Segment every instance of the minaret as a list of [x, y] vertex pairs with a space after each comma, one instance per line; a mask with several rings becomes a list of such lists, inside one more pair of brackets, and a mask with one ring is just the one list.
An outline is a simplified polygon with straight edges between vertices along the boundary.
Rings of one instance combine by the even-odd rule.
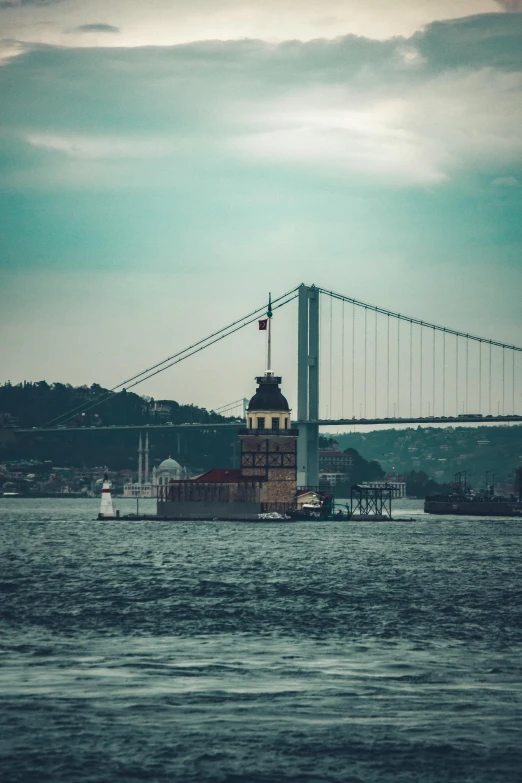
[[140, 432], [139, 442], [138, 455], [138, 483], [141, 487], [143, 477], [142, 473], [143, 463], [143, 455], [142, 436]]
[[149, 483], [149, 434], [147, 430], [146, 434], [145, 451], [145, 466], [144, 483], [147, 484]]

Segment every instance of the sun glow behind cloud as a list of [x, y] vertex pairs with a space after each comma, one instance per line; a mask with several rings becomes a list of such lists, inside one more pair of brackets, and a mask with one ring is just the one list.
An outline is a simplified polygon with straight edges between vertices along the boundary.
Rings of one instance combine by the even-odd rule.
[[[468, 15], [498, 11], [500, 4], [493, 0], [396, 0], [392, 3], [386, 0], [259, 0], [156, 0], [146, 3], [139, 0], [56, 0], [45, 3], [7, 1], [0, 4], [4, 37], [63, 46], [165, 46], [203, 40], [235, 40], [247, 38], [258, 38], [268, 41], [330, 39], [350, 33], [381, 40], [397, 36], [408, 36], [436, 19], [452, 19]], [[110, 29], [119, 35], [106, 35]], [[506, 0], [504, 7], [515, 0]]]

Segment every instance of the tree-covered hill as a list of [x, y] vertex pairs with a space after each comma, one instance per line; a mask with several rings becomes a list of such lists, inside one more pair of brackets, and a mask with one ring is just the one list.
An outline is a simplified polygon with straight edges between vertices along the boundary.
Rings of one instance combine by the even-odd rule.
[[[44, 425], [71, 411], [79, 410], [66, 419], [59, 419], [58, 423], [72, 427], [76, 426], [111, 425], [137, 425], [149, 423], [160, 415], [157, 409], [160, 407], [162, 418], [177, 423], [215, 423], [229, 420], [211, 411], [192, 405], [181, 405], [173, 400], [161, 400], [160, 406], [152, 398], [144, 397], [124, 390], [114, 395], [96, 383], [90, 386], [75, 387], [69, 384], [25, 381], [15, 385], [7, 383], [0, 386], [0, 414], [8, 414], [14, 419], [18, 426], [24, 428]], [[104, 400], [100, 404], [96, 404], [100, 399]]]
[[[175, 424], [194, 423], [211, 424], [236, 421], [193, 405], [182, 405], [172, 400], [157, 401], [125, 391], [109, 397], [98, 405], [93, 404], [109, 392], [97, 384], [88, 387], [76, 387], [66, 384], [42, 382], [0, 385], [0, 460], [28, 460], [51, 461], [53, 465], [82, 467], [107, 466], [112, 470], [136, 467], [139, 431], [119, 429], [117, 425], [142, 425], [171, 422]], [[149, 431], [151, 467], [171, 455], [194, 473], [202, 472], [214, 466], [231, 467], [235, 465], [238, 452], [235, 433], [229, 429], [185, 430], [165, 429]], [[27, 428], [39, 427], [76, 408], [80, 409], [65, 419], [57, 419], [58, 430], [19, 433], [12, 427]], [[104, 425], [115, 429], [98, 429]]]
[[496, 473], [496, 482], [511, 481], [515, 469], [522, 464], [522, 425], [484, 426], [475, 427], [464, 426], [452, 427], [425, 427], [379, 430], [334, 436], [341, 449], [355, 448], [368, 460], [377, 460], [388, 473], [405, 475], [412, 471], [423, 471], [440, 483], [452, 482], [455, 472], [465, 470], [473, 472], [471, 484], [482, 486], [488, 470], [490, 481], [492, 474]]

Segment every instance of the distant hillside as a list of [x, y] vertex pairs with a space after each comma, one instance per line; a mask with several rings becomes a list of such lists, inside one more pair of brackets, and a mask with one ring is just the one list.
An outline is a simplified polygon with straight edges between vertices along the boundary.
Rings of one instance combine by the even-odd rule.
[[[157, 401], [129, 392], [122, 392], [94, 407], [90, 407], [107, 390], [94, 383], [91, 387], [78, 387], [57, 383], [49, 384], [43, 381], [16, 385], [5, 384], [0, 387], [0, 461], [34, 459], [43, 462], [50, 460], [53, 465], [84, 467], [105, 465], [112, 469], [135, 468], [137, 464], [138, 433], [134, 430], [119, 430], [116, 425], [142, 425], [158, 423], [215, 423], [236, 421], [193, 405], [182, 405], [172, 400]], [[194, 472], [202, 472], [214, 466], [235, 467], [238, 453], [235, 434], [228, 429], [179, 431], [167, 427], [162, 430], [150, 430], [150, 446], [151, 466], [171, 455]], [[61, 429], [44, 435], [37, 431], [15, 436], [12, 427], [30, 428], [40, 426], [73, 409], [81, 408], [67, 420], [58, 420]], [[95, 431], [101, 425], [115, 428]]]
[[[157, 419], [172, 421], [172, 423], [215, 423], [231, 420], [211, 411], [192, 405], [181, 405], [173, 400], [163, 400], [159, 401], [123, 390], [117, 394], [111, 396], [109, 391], [98, 385], [75, 387], [68, 384], [40, 382], [25, 382], [15, 385], [7, 383], [0, 386], [0, 414], [10, 414], [20, 428], [41, 426], [62, 415], [77, 408], [82, 408], [68, 419], [58, 422], [67, 426], [120, 425], [137, 425], [149, 423]], [[100, 404], [94, 405], [100, 398], [109, 397]]]
[[355, 448], [368, 460], [377, 460], [387, 472], [404, 474], [413, 471], [424, 471], [440, 483], [452, 481], [456, 471], [465, 470], [472, 471], [471, 483], [478, 486], [484, 483], [486, 471], [497, 473], [496, 482], [511, 481], [515, 467], [522, 465], [522, 425], [491, 426], [475, 427], [458, 427], [393, 429], [333, 436], [343, 450], [349, 447]]

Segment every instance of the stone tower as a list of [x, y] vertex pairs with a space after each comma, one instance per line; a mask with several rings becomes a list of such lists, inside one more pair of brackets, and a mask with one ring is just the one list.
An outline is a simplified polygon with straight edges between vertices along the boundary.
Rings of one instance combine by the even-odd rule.
[[262, 482], [261, 499], [266, 510], [285, 511], [295, 508], [297, 491], [297, 445], [298, 429], [291, 429], [290, 408], [280, 389], [281, 377], [275, 376], [268, 370], [265, 375], [257, 378], [258, 387], [247, 408], [247, 428], [240, 431], [241, 451], [241, 478]]

